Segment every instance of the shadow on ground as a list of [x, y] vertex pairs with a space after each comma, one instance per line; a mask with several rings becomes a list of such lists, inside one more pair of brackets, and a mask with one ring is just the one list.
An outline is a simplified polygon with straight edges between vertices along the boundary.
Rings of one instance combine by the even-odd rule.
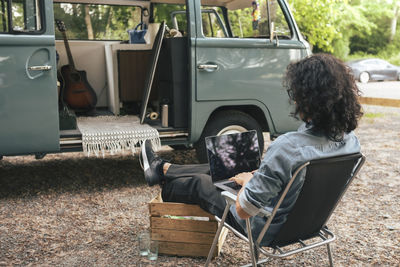
[[139, 166], [138, 157], [126, 156], [124, 157], [100, 158], [73, 158], [42, 160], [33, 160], [23, 164], [6, 162], [8, 161], [0, 162], [0, 198], [19, 197], [27, 197], [39, 194], [90, 191], [98, 191], [129, 186], [130, 187], [144, 184], [143, 173]]
[[[139, 186], [144, 184], [143, 172], [140, 166], [139, 161], [137, 156], [128, 155], [122, 156], [111, 156], [104, 158], [89, 158], [84, 156], [83, 153], [65, 153], [63, 154], [48, 155], [43, 160], [36, 160], [32, 157], [5, 157], [0, 163], [0, 198], [15, 198], [35, 196], [39, 194], [61, 194], [67, 192], [90, 192], [108, 190], [118, 188]], [[196, 162], [194, 150], [181, 150], [177, 151], [172, 150], [160, 152], [161, 156], [171, 162], [184, 164]]]

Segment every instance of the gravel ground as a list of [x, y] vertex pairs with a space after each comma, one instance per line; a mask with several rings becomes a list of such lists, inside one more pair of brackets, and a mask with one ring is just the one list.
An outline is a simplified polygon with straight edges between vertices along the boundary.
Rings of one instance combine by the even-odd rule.
[[[137, 244], [136, 237], [138, 232], [148, 229], [149, 225], [147, 202], [159, 193], [159, 188], [145, 186], [137, 157], [127, 156], [114, 156], [103, 159], [95, 158], [87, 158], [81, 153], [51, 154], [40, 160], [35, 160], [32, 156], [18, 157], [5, 157], [0, 163], [0, 266], [22, 265], [101, 266], [115, 265], [166, 266], [202, 266], [205, 262], [205, 258], [174, 257], [162, 256], [155, 262], [150, 262], [137, 256]], [[339, 238], [333, 245], [334, 261], [337, 266], [363, 266], [367, 265], [400, 266], [400, 212], [398, 202], [400, 195], [400, 167], [398, 159], [400, 155], [400, 109], [366, 106], [364, 117], [357, 132], [367, 161], [335, 212], [328, 225]], [[220, 255], [217, 259], [212, 262], [214, 266], [236, 266], [249, 260], [245, 243], [236, 239], [230, 232]], [[312, 265], [319, 266], [328, 264], [325, 247], [283, 260], [271, 260], [269, 264], [275, 266]], [[193, 151], [176, 151], [168, 150], [162, 152], [162, 156], [178, 163], [192, 163], [196, 161]]]

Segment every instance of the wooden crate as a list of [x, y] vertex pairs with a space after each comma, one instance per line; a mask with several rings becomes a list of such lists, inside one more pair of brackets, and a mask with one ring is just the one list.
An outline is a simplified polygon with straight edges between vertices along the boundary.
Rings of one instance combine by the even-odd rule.
[[[184, 256], [202, 256], [207, 257], [209, 251], [218, 226], [218, 223], [212, 214], [206, 212], [196, 205], [190, 205], [181, 203], [163, 202], [161, 196], [158, 196], [149, 203], [151, 238], [159, 241], [159, 253], [162, 254]], [[219, 253], [227, 234], [228, 230], [223, 228], [214, 256]], [[171, 218], [171, 216], [191, 216], [208, 218], [208, 221], [191, 219], [186, 217], [182, 220], [175, 217]]]

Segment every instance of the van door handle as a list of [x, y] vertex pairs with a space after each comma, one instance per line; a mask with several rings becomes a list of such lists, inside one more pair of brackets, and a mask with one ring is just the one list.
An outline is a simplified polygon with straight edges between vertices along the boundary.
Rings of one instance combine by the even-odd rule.
[[211, 72], [212, 71], [214, 71], [218, 69], [218, 65], [214, 64], [200, 64], [197, 66], [199, 70], [203, 70]]
[[42, 66], [34, 66], [28, 67], [28, 70], [33, 71], [48, 71], [52, 69], [52, 66], [46, 65]]

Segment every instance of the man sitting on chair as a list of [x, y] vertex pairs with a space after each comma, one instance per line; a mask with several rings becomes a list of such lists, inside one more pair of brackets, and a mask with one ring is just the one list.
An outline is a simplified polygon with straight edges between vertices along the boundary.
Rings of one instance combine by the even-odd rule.
[[[281, 193], [293, 173], [300, 165], [311, 160], [355, 153], [360, 152], [360, 144], [353, 131], [357, 127], [358, 121], [362, 115], [361, 106], [358, 101], [359, 91], [351, 74], [343, 62], [328, 54], [315, 54], [300, 61], [289, 64], [284, 82], [290, 99], [295, 102], [295, 116], [304, 122], [296, 132], [290, 132], [280, 136], [270, 144], [258, 169], [250, 173], [241, 173], [230, 179], [243, 186], [237, 197], [236, 207], [232, 206], [225, 222], [246, 235], [245, 217], [255, 216], [252, 221], [252, 229], [253, 237], [257, 237], [265, 223], [267, 218], [256, 216], [261, 209], [272, 211]], [[161, 184], [162, 190], [162, 199], [167, 202], [178, 202], [197, 205], [214, 215], [221, 217], [225, 208], [226, 203], [219, 190], [213, 185], [209, 172], [209, 164], [183, 165], [171, 164], [160, 158], [153, 151], [150, 142], [146, 141], [142, 147], [141, 155], [144, 162], [144, 176], [149, 185]], [[286, 196], [262, 241], [261, 245], [266, 246], [271, 242], [285, 221], [297, 198], [305, 178], [305, 168], [299, 174]]]

